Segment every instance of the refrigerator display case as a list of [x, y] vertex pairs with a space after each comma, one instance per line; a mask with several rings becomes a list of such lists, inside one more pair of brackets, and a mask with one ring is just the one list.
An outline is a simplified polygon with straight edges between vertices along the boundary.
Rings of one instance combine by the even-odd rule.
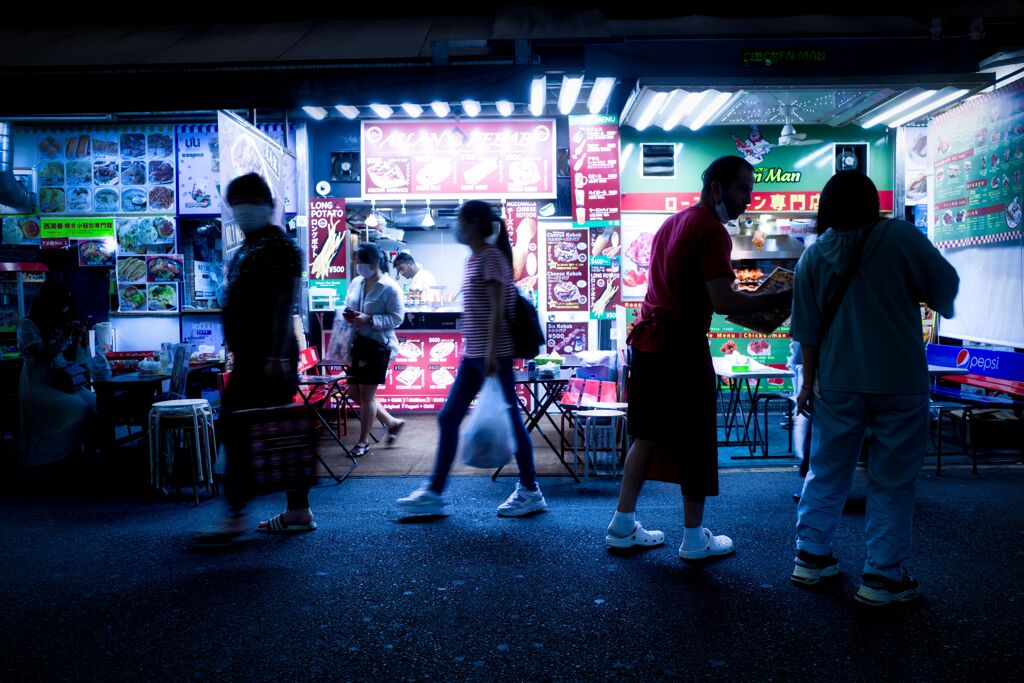
[[0, 263], [0, 344], [4, 358], [17, 357], [17, 326], [29, 311], [48, 270], [42, 263], [13, 262], [11, 263]]

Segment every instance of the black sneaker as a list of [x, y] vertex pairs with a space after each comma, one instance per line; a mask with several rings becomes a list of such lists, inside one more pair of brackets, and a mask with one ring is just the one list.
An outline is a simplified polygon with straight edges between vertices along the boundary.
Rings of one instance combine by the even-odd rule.
[[919, 582], [909, 575], [904, 568], [901, 582], [892, 580], [882, 576], [870, 574], [863, 574], [861, 578], [861, 584], [855, 596], [856, 600], [864, 604], [874, 606], [884, 606], [895, 603], [902, 603], [909, 602], [919, 597]]
[[794, 560], [795, 564], [791, 577], [792, 581], [798, 585], [811, 586], [816, 585], [823, 579], [834, 576], [839, 575], [838, 560], [835, 556], [821, 556], [800, 550]]

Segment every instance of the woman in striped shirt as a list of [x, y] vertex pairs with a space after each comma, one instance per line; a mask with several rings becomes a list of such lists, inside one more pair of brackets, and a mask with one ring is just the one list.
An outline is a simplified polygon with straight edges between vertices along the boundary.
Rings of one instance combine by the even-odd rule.
[[440, 434], [434, 473], [431, 481], [396, 503], [404, 511], [419, 515], [448, 515], [448, 506], [442, 495], [457, 451], [459, 427], [487, 376], [496, 374], [501, 381], [517, 440], [516, 458], [520, 476], [515, 490], [498, 509], [499, 516], [519, 516], [546, 509], [547, 504], [536, 482], [532, 445], [519, 412], [513, 377], [513, 345], [510, 316], [514, 309], [516, 293], [512, 275], [512, 250], [505, 224], [484, 201], [469, 201], [460, 209], [456, 239], [471, 248], [471, 253], [466, 265], [463, 290], [464, 309], [461, 324], [464, 346], [463, 359], [446, 403], [438, 418]]

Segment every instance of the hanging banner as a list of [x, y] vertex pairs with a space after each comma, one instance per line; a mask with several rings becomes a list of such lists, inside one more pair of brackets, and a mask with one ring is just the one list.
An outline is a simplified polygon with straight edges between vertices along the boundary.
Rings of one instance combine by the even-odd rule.
[[[290, 153], [260, 130], [232, 113], [223, 110], [218, 112], [218, 147], [221, 153], [219, 166], [221, 187], [226, 189], [231, 181], [238, 177], [251, 173], [259, 174], [268, 184], [275, 202], [273, 224], [284, 225], [285, 194], [284, 189], [284, 160]], [[221, 207], [222, 225], [222, 235], [225, 263], [230, 263], [231, 256], [242, 245], [243, 235], [232, 215], [230, 207], [224, 202]]]
[[1005, 89], [986, 95], [936, 118], [930, 123], [928, 135], [929, 154], [934, 163], [933, 240], [939, 248], [954, 248], [1020, 239], [1023, 230], [1022, 175], [1024, 168], [1024, 84], [1013, 84]]
[[538, 202], [526, 201], [510, 201], [505, 206], [505, 217], [513, 253], [513, 276], [519, 291], [536, 305], [538, 300], [539, 256], [538, 252], [539, 214]]
[[615, 319], [615, 306], [620, 300], [620, 291], [621, 263], [620, 257], [621, 245], [620, 227], [590, 228], [590, 290], [593, 303], [591, 310], [591, 319]]
[[621, 199], [619, 157], [619, 129], [616, 115], [569, 116], [571, 180], [571, 189], [573, 200], [573, 221], [575, 225], [590, 227], [618, 226], [620, 222]]
[[590, 247], [588, 230], [584, 229], [558, 230], [549, 228], [546, 233], [547, 274], [546, 309], [549, 313], [562, 312], [584, 312], [589, 310], [588, 251]]
[[362, 123], [362, 193], [363, 197], [414, 199], [457, 199], [474, 197], [518, 199], [556, 198], [556, 137], [554, 120], [470, 120], [434, 121], [371, 121]]

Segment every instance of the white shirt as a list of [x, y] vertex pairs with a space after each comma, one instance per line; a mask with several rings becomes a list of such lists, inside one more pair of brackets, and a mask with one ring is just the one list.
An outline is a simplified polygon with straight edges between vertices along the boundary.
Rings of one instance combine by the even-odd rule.
[[438, 283], [431, 272], [421, 267], [417, 273], [410, 279], [400, 277], [398, 281], [402, 285], [407, 285], [409, 290], [414, 290], [427, 291]]

